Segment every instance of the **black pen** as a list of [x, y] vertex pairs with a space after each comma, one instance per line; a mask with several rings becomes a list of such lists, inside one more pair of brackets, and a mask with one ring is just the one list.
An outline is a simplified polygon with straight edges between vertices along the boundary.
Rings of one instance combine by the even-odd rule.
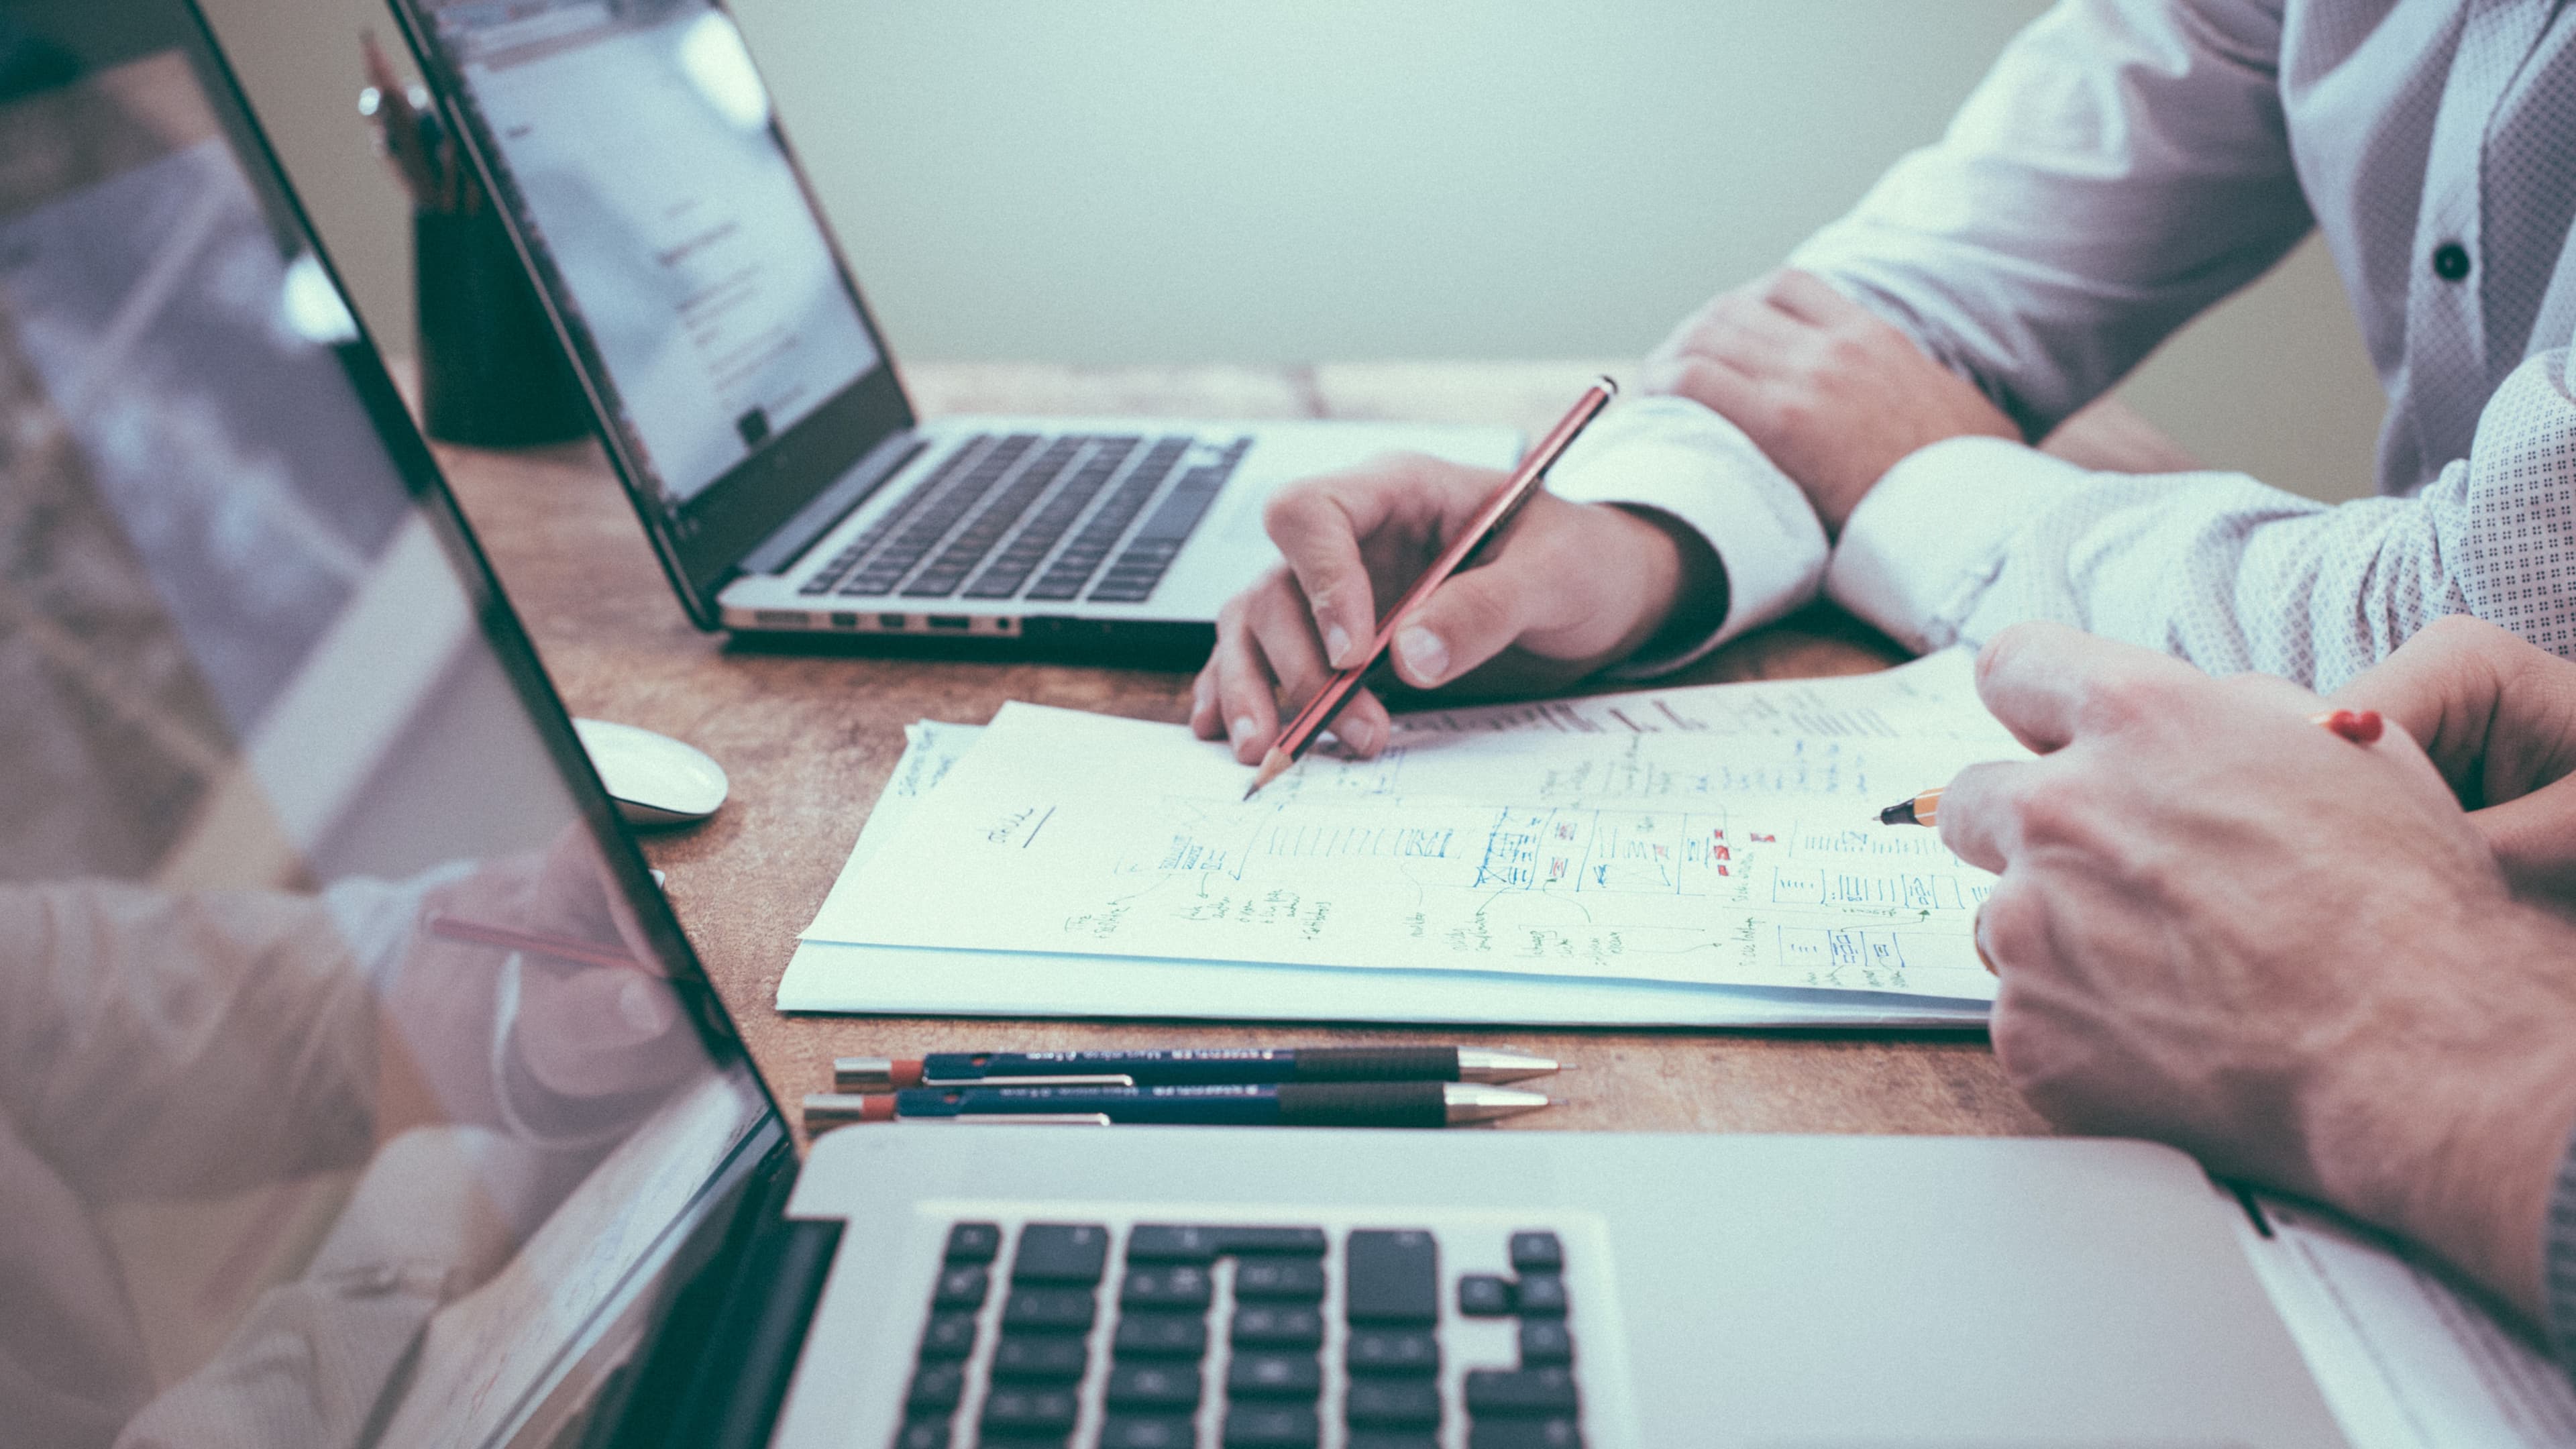
[[918, 1121], [948, 1122], [1425, 1128], [1486, 1122], [1548, 1107], [1544, 1094], [1491, 1085], [1425, 1082], [1328, 1082], [1251, 1085], [912, 1088], [892, 1092], [812, 1094], [804, 1099], [804, 1120], [809, 1132], [861, 1122]]
[[1453, 1046], [1401, 1045], [1380, 1047], [1198, 1048], [1128, 1051], [932, 1053], [920, 1058], [842, 1057], [835, 1060], [835, 1090], [845, 1093], [946, 1085], [1129, 1086], [1311, 1082], [1430, 1082], [1503, 1083], [1556, 1073], [1561, 1065], [1552, 1059], [1503, 1050]]

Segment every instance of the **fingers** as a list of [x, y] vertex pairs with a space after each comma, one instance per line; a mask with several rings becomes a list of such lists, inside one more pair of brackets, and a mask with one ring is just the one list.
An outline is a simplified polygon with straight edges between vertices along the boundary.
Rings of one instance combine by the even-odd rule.
[[1764, 279], [1761, 292], [1766, 303], [1791, 318], [1816, 327], [1838, 326], [1870, 315], [1866, 310], [1814, 274], [1793, 268], [1782, 268]]
[[1531, 625], [1563, 605], [1567, 582], [1543, 563], [1553, 550], [1535, 546], [1505, 550], [1489, 565], [1459, 574], [1426, 599], [1394, 637], [1392, 655], [1398, 677], [1415, 688], [1431, 689], [1456, 679], [1493, 659], [1518, 640]]
[[1358, 665], [1376, 628], [1380, 603], [1369, 573], [1365, 549], [1389, 532], [1437, 535], [1439, 524], [1462, 522], [1503, 482], [1504, 474], [1408, 455], [1379, 459], [1355, 471], [1307, 480], [1274, 496], [1264, 510], [1264, 527], [1280, 552], [1311, 617], [1320, 653], [1334, 669]]
[[1260, 588], [1227, 604], [1219, 617], [1218, 636], [1209, 667], [1215, 674], [1212, 702], [1217, 736], [1228, 740], [1238, 761], [1257, 764], [1276, 732], [1278, 719], [1275, 697], [1277, 681], [1260, 649], [1249, 615], [1256, 610], [1276, 610], [1280, 605], [1275, 589]]
[[2389, 658], [2335, 692], [2335, 704], [2376, 710], [2417, 738], [2456, 793], [2470, 807], [2513, 800], [2576, 772], [2576, 667], [2496, 626], [2456, 615], [2425, 627]]
[[1938, 830], [1943, 844], [1968, 863], [1991, 873], [2002, 874], [2021, 847], [2021, 798], [2031, 786], [2042, 764], [2033, 762], [1996, 762], [1968, 766], [1943, 788], [1938, 811]]
[[2206, 678], [2187, 664], [2137, 647], [2105, 640], [2053, 623], [2023, 623], [2002, 631], [1981, 650], [1977, 662], [1977, 690], [1991, 713], [2027, 747], [2044, 754], [2064, 747], [2083, 732], [2112, 729], [2151, 715], [2168, 704], [2177, 687]]
[[[1217, 644], [1194, 684], [1189, 724], [1198, 738], [1227, 740], [1239, 761], [1256, 764], [1276, 741], [1286, 715], [1303, 706], [1335, 673], [1324, 656], [1310, 616], [1293, 581], [1281, 570], [1226, 606], [1220, 613]], [[1345, 706], [1333, 729], [1344, 745], [1361, 756], [1374, 755], [1391, 736], [1391, 719], [1381, 702], [1363, 690]]]
[[531, 971], [515, 1034], [528, 1073], [549, 1091], [569, 1097], [602, 1097], [653, 1085], [666, 1078], [672, 1066], [668, 1053], [650, 1049], [671, 1034], [682, 1018], [678, 1000], [667, 986], [639, 972], [602, 968], [556, 978]]

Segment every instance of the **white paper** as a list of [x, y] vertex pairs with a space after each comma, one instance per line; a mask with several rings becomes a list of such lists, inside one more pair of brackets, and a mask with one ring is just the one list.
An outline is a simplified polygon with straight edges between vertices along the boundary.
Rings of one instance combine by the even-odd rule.
[[862, 946], [810, 940], [799, 944], [778, 989], [775, 1006], [783, 1012], [1014, 1017], [1068, 1017], [1330, 1023], [1373, 1022], [1455, 1025], [1983, 1030], [1986, 1004], [1849, 992], [1788, 991], [1446, 971], [1367, 970]]
[[1987, 1000], [1993, 985], [1968, 944], [1969, 918], [1991, 879], [1955, 860], [1931, 832], [1876, 826], [1874, 810], [1979, 759], [2020, 753], [1974, 702], [1963, 657], [1947, 656], [1879, 676], [1643, 693], [1582, 702], [1541, 724], [1495, 727], [1468, 711], [1412, 723], [1377, 761], [1311, 758], [1246, 804], [1243, 766], [1180, 728], [1014, 704], [902, 819], [870, 838], [805, 935], [809, 941], [943, 950], [1649, 981]]
[[2354, 1449], [2535, 1449], [2576, 1444], [2576, 1397], [2564, 1370], [2444, 1279], [2374, 1234], [2312, 1209], [2265, 1198], [2258, 1201], [2272, 1234], [2245, 1229], [2248, 1252]]

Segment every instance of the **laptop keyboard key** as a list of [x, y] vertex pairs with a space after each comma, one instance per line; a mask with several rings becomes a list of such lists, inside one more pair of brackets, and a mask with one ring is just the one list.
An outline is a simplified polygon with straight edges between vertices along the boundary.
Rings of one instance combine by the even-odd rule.
[[1077, 1398], [1072, 1389], [997, 1387], [988, 1394], [983, 1404], [982, 1431], [988, 1444], [996, 1434], [1062, 1434], [1071, 1431], [1077, 1415]]
[[1320, 1422], [1314, 1409], [1304, 1405], [1270, 1404], [1230, 1405], [1225, 1417], [1222, 1442], [1225, 1449], [1315, 1449], [1320, 1440]]
[[1436, 1385], [1427, 1379], [1391, 1379], [1356, 1377], [1351, 1380], [1345, 1402], [1346, 1421], [1355, 1427], [1435, 1429], [1441, 1420], [1441, 1402]]
[[949, 1359], [964, 1358], [972, 1352], [977, 1334], [977, 1319], [973, 1313], [950, 1312], [934, 1314], [926, 1327], [920, 1347], [920, 1356], [925, 1359]]
[[1192, 1449], [1196, 1442], [1195, 1422], [1187, 1417], [1143, 1416], [1114, 1413], [1106, 1420], [1099, 1442], [1099, 1449]]
[[1207, 1270], [1197, 1265], [1183, 1265], [1130, 1268], [1124, 1277], [1120, 1301], [1125, 1308], [1205, 1310], [1211, 1301], [1213, 1285]]
[[1096, 1225], [1030, 1224], [1022, 1229], [1012, 1271], [1013, 1283], [1096, 1284], [1102, 1279], [1110, 1237], [1106, 1229]]
[[943, 1417], [907, 1420], [899, 1430], [894, 1440], [894, 1449], [950, 1449], [953, 1437], [950, 1419]]
[[1440, 1449], [1436, 1433], [1405, 1430], [1361, 1429], [1354, 1428], [1347, 1441], [1348, 1449]]
[[1322, 1229], [1307, 1227], [1269, 1227], [1252, 1226], [1215, 1228], [1221, 1252], [1237, 1255], [1277, 1255], [1321, 1258], [1328, 1251], [1329, 1241]]
[[1577, 1424], [1571, 1418], [1553, 1418], [1477, 1420], [1471, 1425], [1467, 1449], [1581, 1449], [1582, 1439]]
[[1564, 1317], [1568, 1311], [1567, 1290], [1562, 1276], [1554, 1273], [1529, 1273], [1521, 1277], [1514, 1290], [1515, 1305], [1522, 1315], [1534, 1317]]
[[963, 1266], [944, 1269], [935, 1282], [932, 1301], [935, 1308], [957, 1310], [977, 1308], [984, 1302], [989, 1286], [989, 1271], [981, 1266]]
[[1457, 1290], [1458, 1312], [1467, 1317], [1493, 1317], [1510, 1315], [1514, 1310], [1514, 1287], [1509, 1280], [1494, 1275], [1473, 1274], [1460, 1277]]
[[1571, 1416], [1578, 1408], [1576, 1387], [1570, 1372], [1561, 1366], [1521, 1370], [1472, 1370], [1466, 1375], [1464, 1397], [1471, 1416]]
[[1114, 1333], [1113, 1352], [1120, 1357], [1152, 1357], [1198, 1359], [1205, 1355], [1208, 1344], [1208, 1326], [1205, 1317], [1187, 1314], [1131, 1312], [1122, 1315]]
[[1093, 1291], [1086, 1288], [1024, 1288], [1013, 1290], [1005, 1304], [1002, 1323], [1006, 1332], [1046, 1333], [1077, 1333], [1090, 1329], [1096, 1309]]
[[1001, 1232], [997, 1225], [985, 1222], [968, 1222], [953, 1225], [949, 1232], [944, 1253], [945, 1260], [951, 1264], [990, 1264], [997, 1256], [1001, 1240]]
[[1569, 1330], [1561, 1319], [1532, 1318], [1521, 1321], [1518, 1331], [1518, 1347], [1521, 1367], [1528, 1368], [1570, 1364], [1573, 1359], [1573, 1341]]
[[1146, 1361], [1136, 1363], [1114, 1362], [1107, 1377], [1105, 1396], [1110, 1408], [1161, 1411], [1186, 1411], [1197, 1407], [1203, 1386], [1200, 1371], [1196, 1364]]
[[1247, 1258], [1237, 1263], [1234, 1286], [1236, 1296], [1241, 1299], [1319, 1302], [1324, 1296], [1327, 1284], [1321, 1262], [1308, 1259], [1284, 1258]]
[[1354, 1230], [1346, 1242], [1346, 1316], [1351, 1323], [1391, 1324], [1432, 1323], [1438, 1321], [1439, 1297], [1437, 1245], [1430, 1233], [1420, 1231]]
[[1237, 1351], [1232, 1358], [1227, 1375], [1227, 1391], [1230, 1399], [1285, 1399], [1312, 1400], [1320, 1395], [1323, 1383], [1320, 1361], [1315, 1354], [1271, 1351]]
[[1209, 1264], [1219, 1255], [1222, 1229], [1181, 1225], [1139, 1224], [1130, 1231], [1126, 1258], [1132, 1264], [1159, 1263]]
[[1437, 1340], [1428, 1330], [1358, 1329], [1351, 1333], [1346, 1350], [1345, 1365], [1352, 1375], [1428, 1377], [1437, 1374], [1440, 1358]]
[[1324, 1334], [1320, 1310], [1310, 1306], [1263, 1304], [1245, 1304], [1237, 1309], [1231, 1325], [1231, 1341], [1237, 1346], [1314, 1349], [1320, 1347]]
[[1525, 1231], [1512, 1234], [1509, 1240], [1510, 1263], [1516, 1272], [1560, 1272], [1563, 1266], [1563, 1250], [1561, 1241], [1555, 1233], [1543, 1231]]
[[1089, 1361], [1087, 1339], [1076, 1334], [1020, 1334], [1005, 1336], [997, 1346], [989, 1371], [994, 1380], [1071, 1383], [1080, 1380]]
[[964, 1372], [962, 1364], [944, 1363], [924, 1366], [915, 1373], [906, 1398], [906, 1409], [917, 1414], [954, 1410], [963, 1396]]

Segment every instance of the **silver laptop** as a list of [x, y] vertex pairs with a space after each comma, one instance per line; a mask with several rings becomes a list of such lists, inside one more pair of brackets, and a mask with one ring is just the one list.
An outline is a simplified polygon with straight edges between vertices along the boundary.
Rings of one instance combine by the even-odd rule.
[[1286, 483], [1402, 448], [1498, 468], [1516, 460], [1518, 437], [1502, 429], [1307, 422], [1215, 424], [1134, 418], [918, 417], [778, 128], [765, 87], [729, 16], [712, 0], [394, 0], [420, 61], [490, 183], [572, 356], [607, 446], [678, 592], [701, 628], [1002, 640], [1083, 653], [1185, 654], [1206, 648], [1219, 606], [1277, 559], [1259, 520], [1264, 499]]
[[827, 1134], [804, 1163], [450, 501], [187, 0], [0, 0], [0, 601], [0, 1418], [12, 1446], [860, 1446], [864, 1449], [1495, 1449], [1652, 1446], [2331, 1445], [2342, 1441], [2234, 1238], [2233, 1204], [2177, 1153], [2120, 1142], [903, 1125]]

